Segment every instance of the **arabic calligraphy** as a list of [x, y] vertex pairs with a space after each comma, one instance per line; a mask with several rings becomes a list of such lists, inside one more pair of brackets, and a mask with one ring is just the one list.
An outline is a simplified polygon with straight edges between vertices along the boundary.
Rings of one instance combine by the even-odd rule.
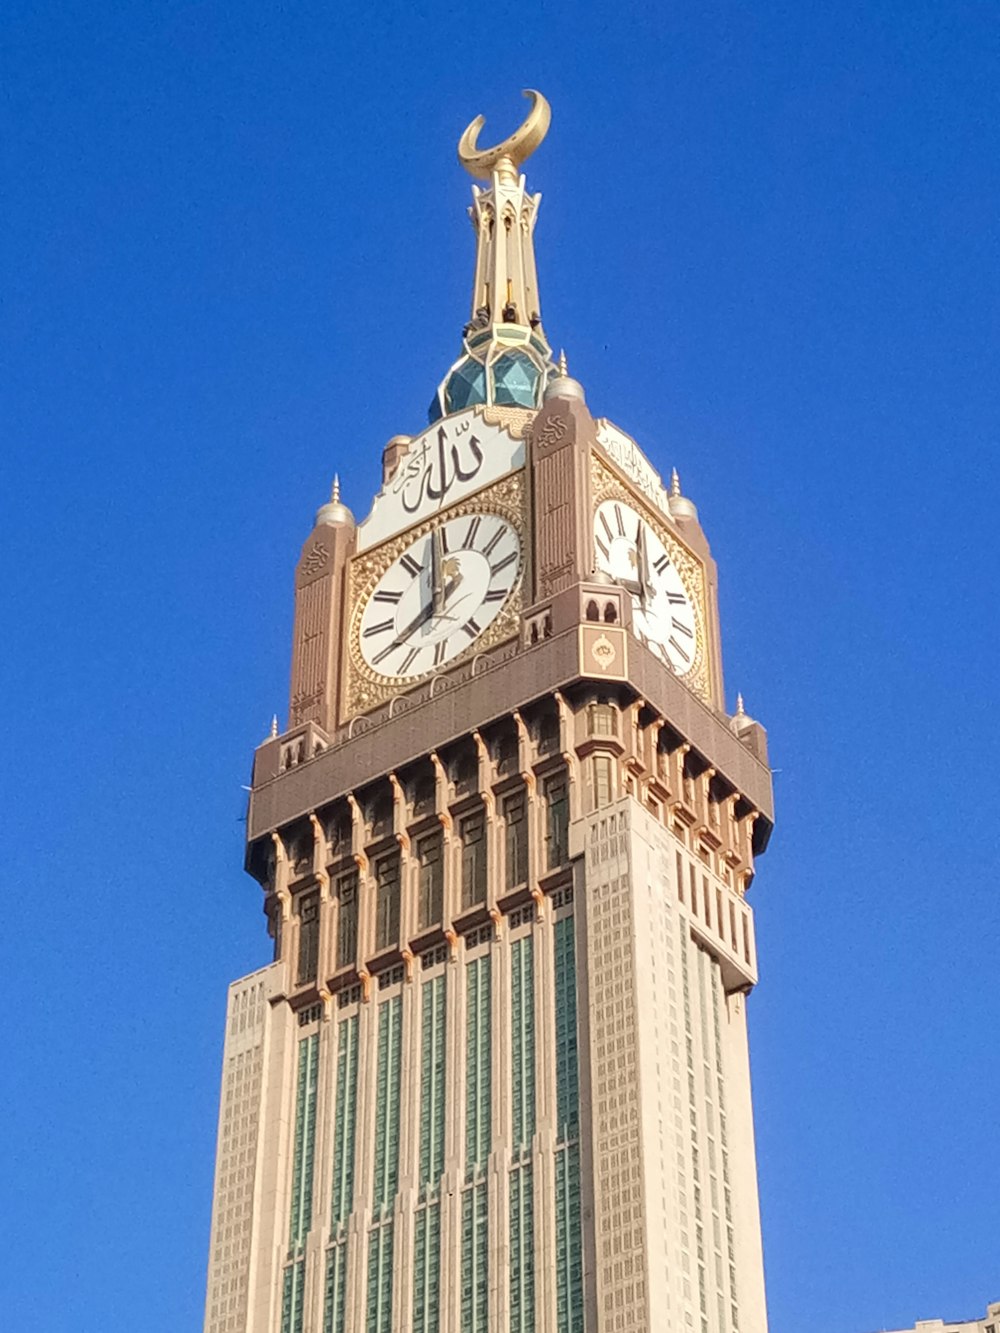
[[[393, 490], [399, 493], [403, 508], [409, 514], [416, 514], [427, 499], [440, 505], [456, 483], [467, 483], [476, 477], [483, 463], [484, 455], [478, 436], [469, 433], [467, 439], [451, 438], [443, 425], [438, 428], [434, 441], [425, 437], [421, 449], [407, 461]], [[459, 437], [469, 432], [470, 422], [466, 421], [455, 428], [452, 435]]]
[[473, 408], [443, 419], [407, 444], [396, 471], [376, 497], [370, 514], [357, 528], [357, 550], [366, 550], [446, 508], [524, 464], [524, 437], [514, 437], [503, 424], [486, 421], [480, 408]]

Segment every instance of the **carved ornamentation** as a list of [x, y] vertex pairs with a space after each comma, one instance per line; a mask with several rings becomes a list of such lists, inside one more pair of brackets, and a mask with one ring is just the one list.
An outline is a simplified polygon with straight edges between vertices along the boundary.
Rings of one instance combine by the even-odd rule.
[[532, 432], [532, 439], [538, 448], [552, 448], [566, 438], [568, 427], [568, 422], [558, 415], [549, 415], [540, 426], [536, 425]]
[[480, 410], [484, 421], [488, 424], [503, 427], [515, 440], [524, 438], [537, 414], [536, 410], [495, 405], [489, 406], [484, 405]]
[[327, 547], [321, 542], [316, 540], [302, 559], [301, 572], [305, 577], [310, 577], [320, 572], [327, 564], [330, 558], [330, 553]]

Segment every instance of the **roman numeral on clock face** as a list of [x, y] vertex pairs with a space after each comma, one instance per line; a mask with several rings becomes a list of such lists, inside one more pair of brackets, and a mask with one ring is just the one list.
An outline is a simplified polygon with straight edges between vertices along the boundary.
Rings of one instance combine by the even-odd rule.
[[506, 533], [505, 527], [499, 527], [495, 532], [483, 549], [483, 554], [489, 558]]
[[480, 516], [476, 516], [471, 520], [462, 543], [462, 548], [468, 550], [474, 548], [477, 535], [482, 521]]
[[474, 618], [469, 618], [471, 619], [462, 626], [463, 631], [472, 639], [476, 638], [481, 632], [481, 628]]
[[409, 670], [421, 650], [421, 646], [410, 649], [402, 663], [399, 670], [399, 674], [406, 674]]
[[413, 577], [417, 577], [421, 572], [421, 565], [408, 553], [400, 557], [400, 565]]
[[385, 632], [393, 629], [394, 625], [394, 621], [391, 619], [366, 627], [363, 632], [363, 637], [368, 638]]
[[661, 574], [670, 566], [670, 558], [664, 553], [658, 560], [654, 562], [653, 569], [657, 574]]
[[503, 601], [507, 595], [507, 590], [503, 589], [491, 589], [486, 594], [484, 598], [484, 603], [499, 602]]
[[673, 605], [682, 605], [686, 604], [687, 598], [683, 593], [669, 592], [668, 590], [665, 594], [669, 603]]
[[690, 664], [691, 659], [689, 654], [682, 645], [678, 642], [674, 636], [671, 636], [668, 641], [668, 645], [674, 649], [677, 654], [681, 657], [686, 664]]
[[372, 596], [372, 601], [382, 603], [395, 605], [398, 604], [402, 597], [402, 592], [387, 590], [379, 590]]
[[514, 552], [509, 554], [495, 564], [490, 566], [491, 576], [494, 576], [515, 561], [518, 553]]
[[675, 617], [672, 617], [672, 624], [674, 629], [692, 639], [694, 638], [694, 631], [684, 624]]
[[372, 659], [373, 664], [377, 665], [387, 658], [390, 653], [400, 646], [394, 639], [392, 642], [382, 649]]

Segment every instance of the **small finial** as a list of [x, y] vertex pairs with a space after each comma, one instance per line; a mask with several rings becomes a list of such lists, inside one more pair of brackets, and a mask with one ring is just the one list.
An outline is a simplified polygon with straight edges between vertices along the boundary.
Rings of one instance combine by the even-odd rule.
[[677, 469], [673, 468], [671, 473], [670, 492], [671, 497], [681, 497], [681, 490], [679, 476]]
[[278, 719], [277, 715], [273, 715], [270, 729], [269, 738], [274, 739], [278, 737], [279, 733]]
[[339, 474], [335, 474], [333, 480], [331, 494], [331, 502], [339, 502], [340, 498], [340, 487]]
[[744, 700], [741, 692], [737, 694], [736, 709], [736, 716], [741, 717], [745, 716]]
[[561, 348], [558, 360], [558, 373], [560, 377], [568, 377], [568, 365], [565, 350]]

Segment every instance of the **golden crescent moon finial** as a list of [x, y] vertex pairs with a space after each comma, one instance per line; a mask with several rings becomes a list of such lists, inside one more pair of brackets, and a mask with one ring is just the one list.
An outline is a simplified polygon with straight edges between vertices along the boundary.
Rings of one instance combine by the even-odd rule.
[[551, 117], [551, 108], [546, 98], [536, 90], [524, 89], [522, 95], [532, 100], [532, 106], [520, 127], [506, 139], [494, 147], [482, 150], [478, 148], [478, 136], [485, 122], [483, 115], [476, 117], [465, 130], [458, 144], [458, 160], [473, 177], [488, 180], [505, 158], [515, 173], [542, 142], [549, 128]]

